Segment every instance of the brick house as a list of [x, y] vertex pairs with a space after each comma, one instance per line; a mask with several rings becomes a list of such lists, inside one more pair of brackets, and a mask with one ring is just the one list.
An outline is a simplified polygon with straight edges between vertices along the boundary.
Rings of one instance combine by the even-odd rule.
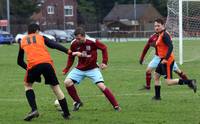
[[32, 17], [32, 19], [40, 25], [43, 30], [48, 29], [64, 29], [75, 28], [77, 25], [77, 1], [75, 0], [38, 0], [39, 4], [38, 4], [41, 8], [39, 12], [34, 14]]

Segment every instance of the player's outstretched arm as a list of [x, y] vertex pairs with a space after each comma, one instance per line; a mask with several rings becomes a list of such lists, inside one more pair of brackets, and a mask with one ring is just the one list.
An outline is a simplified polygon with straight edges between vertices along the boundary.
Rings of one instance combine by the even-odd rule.
[[158, 34], [157, 33], [153, 33], [155, 34], [151, 35], [149, 39], [148, 40], [148, 41], [144, 47], [141, 55], [140, 54], [140, 58], [139, 63], [142, 64], [145, 56], [148, 51], [150, 47], [151, 45], [151, 47], [155, 47], [155, 44], [158, 38]]
[[74, 62], [75, 58], [75, 56], [71, 54], [74, 52], [70, 52], [72, 53], [69, 53], [66, 66], [63, 70], [63, 72], [62, 70], [63, 75], [67, 74]]
[[58, 43], [55, 42], [44, 36], [43, 35], [45, 42], [45, 43], [49, 48], [56, 49], [63, 52], [67, 54], [71, 53], [71, 50], [68, 49]]
[[62, 70], [63, 75], [67, 74], [74, 62], [75, 56], [73, 56], [70, 54], [69, 54], [66, 66], [63, 70], [63, 72]]
[[139, 62], [142, 66], [142, 64], [144, 60], [144, 58], [150, 47], [151, 46], [147, 43], [144, 47], [142, 53], [141, 53]]

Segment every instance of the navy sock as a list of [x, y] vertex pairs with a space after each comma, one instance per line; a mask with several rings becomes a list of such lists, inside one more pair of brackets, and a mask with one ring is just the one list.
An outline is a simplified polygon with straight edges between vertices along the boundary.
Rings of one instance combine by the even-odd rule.
[[26, 97], [29, 104], [32, 110], [33, 111], [37, 110], [37, 107], [35, 98], [35, 94], [33, 90], [31, 89], [29, 90], [27, 90], [26, 93]]
[[160, 98], [160, 92], [161, 86], [157, 85], [159, 86], [155, 86], [155, 96], [156, 98]]
[[63, 100], [58, 100], [63, 112], [64, 112], [65, 117], [66, 116], [69, 116], [70, 115], [68, 107], [67, 102], [65, 98], [61, 99]]
[[188, 86], [189, 82], [190, 84], [192, 80], [188, 80], [180, 79], [179, 80], [178, 84], [181, 85], [187, 84]]

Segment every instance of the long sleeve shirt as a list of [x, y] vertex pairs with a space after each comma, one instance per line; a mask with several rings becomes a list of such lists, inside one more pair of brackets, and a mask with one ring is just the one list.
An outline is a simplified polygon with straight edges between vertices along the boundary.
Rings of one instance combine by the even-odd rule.
[[[44, 36], [44, 41], [45, 45], [49, 47], [49, 48], [56, 49], [65, 53], [68, 54], [68, 49], [61, 45], [53, 41], [52, 41], [46, 37], [44, 35], [43, 38]], [[23, 48], [22, 50], [20, 43], [19, 45], [19, 49], [17, 62], [19, 66], [20, 66], [26, 70], [27, 69], [27, 65], [24, 61], [24, 54], [25, 52]]]
[[[85, 41], [82, 43], [76, 41], [76, 39], [72, 41], [70, 49], [73, 52], [81, 52], [82, 54], [82, 56], [80, 57], [78, 57], [78, 63], [76, 67], [77, 69], [85, 71], [85, 70], [89, 70], [98, 67], [97, 60], [98, 55], [97, 52], [98, 49], [101, 50], [102, 54], [102, 63], [107, 64], [108, 62], [108, 58], [107, 47], [103, 43], [96, 39], [92, 38], [90, 38], [86, 37]], [[69, 69], [73, 64], [75, 58], [76, 57], [71, 55], [73, 54], [69, 54], [67, 63], [66, 68], [68, 68]]]

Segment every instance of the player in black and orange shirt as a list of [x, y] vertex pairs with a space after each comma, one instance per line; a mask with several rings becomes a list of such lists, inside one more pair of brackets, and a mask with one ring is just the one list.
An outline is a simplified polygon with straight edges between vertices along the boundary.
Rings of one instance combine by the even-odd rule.
[[[28, 35], [24, 37], [20, 43], [18, 57], [18, 65], [19, 65], [26, 70], [26, 76], [25, 74], [24, 84], [26, 95], [27, 100], [32, 110], [27, 115], [24, 119], [26, 121], [30, 121], [34, 118], [38, 117], [39, 115], [35, 98], [35, 94], [33, 89], [32, 86], [35, 81], [40, 82], [41, 82], [41, 77], [39, 76], [43, 75], [45, 79], [45, 84], [49, 84], [51, 87], [59, 102], [63, 112], [62, 117], [63, 115], [64, 119], [69, 119], [70, 114], [68, 109], [67, 102], [63, 93], [61, 89], [60, 88], [58, 80], [54, 69], [53, 62], [48, 51], [47, 50], [46, 46], [50, 47], [51, 48], [56, 49], [63, 52], [67, 54], [71, 51], [62, 46], [50, 40], [46, 37], [42, 36], [38, 33], [40, 29], [38, 24], [30, 24], [28, 27]], [[27, 65], [24, 61], [24, 52], [26, 55], [27, 61]]]
[[[143, 89], [149, 90], [151, 86], [151, 83], [152, 73], [154, 70], [158, 65], [160, 61], [160, 57], [155, 53], [154, 57], [152, 59], [149, 63], [146, 69], [146, 74], [145, 72], [146, 78], [145, 77], [146, 81], [146, 85], [145, 85], [139, 90], [145, 90]], [[148, 40], [148, 42], [146, 43], [140, 56], [139, 62], [142, 66], [145, 56], [149, 49], [151, 47], [155, 48], [155, 45], [157, 40], [159, 36], [157, 32], [153, 34], [152, 34]], [[175, 63], [177, 62], [174, 62], [173, 71], [182, 79], [188, 79], [188, 78], [185, 73], [181, 70], [179, 68], [177, 64]]]
[[159, 79], [161, 75], [164, 75], [165, 81], [168, 85], [182, 85], [186, 84], [187, 85], [196, 92], [197, 88], [196, 81], [195, 79], [191, 80], [179, 79], [172, 79], [172, 70], [174, 63], [175, 60], [173, 52], [173, 46], [171, 38], [169, 34], [165, 29], [164, 22], [162, 19], [156, 19], [154, 23], [154, 27], [156, 32], [158, 32], [159, 36], [156, 42], [156, 53], [161, 59], [161, 60], [156, 69], [154, 77], [155, 81], [155, 96], [152, 98], [156, 100], [161, 100], [160, 93], [160, 89], [161, 87], [159, 83]]

